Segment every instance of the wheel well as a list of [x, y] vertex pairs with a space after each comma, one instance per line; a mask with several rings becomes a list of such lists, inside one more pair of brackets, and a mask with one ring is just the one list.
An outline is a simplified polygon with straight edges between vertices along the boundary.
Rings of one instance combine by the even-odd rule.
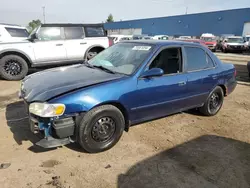
[[11, 51], [7, 51], [9, 52], [5, 52], [1, 54], [0, 55], [0, 59], [5, 56], [8, 55], [16, 55], [22, 57], [27, 63], [30, 68], [31, 64], [30, 60], [27, 58], [28, 57], [23, 54], [19, 52]]
[[104, 50], [104, 48], [100, 46], [96, 46], [91, 48], [87, 51], [89, 52], [90, 51], [98, 52], [98, 53]]
[[107, 105], [110, 104], [108, 105], [112, 105], [118, 108], [122, 113], [124, 117], [125, 121], [125, 131], [128, 132], [130, 126], [129, 117], [128, 113], [126, 109], [121, 103], [117, 102], [106, 102], [108, 103], [103, 103], [97, 106]]
[[225, 85], [218, 85], [222, 88], [224, 96], [228, 95], [227, 94], [227, 87], [226, 89]]

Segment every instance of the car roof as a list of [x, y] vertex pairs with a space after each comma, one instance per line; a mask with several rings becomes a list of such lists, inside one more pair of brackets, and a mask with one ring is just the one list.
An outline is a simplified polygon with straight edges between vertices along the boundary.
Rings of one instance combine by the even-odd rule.
[[76, 27], [91, 26], [97, 26], [101, 27], [99, 26], [103, 27], [103, 24], [102, 23], [90, 24], [86, 24], [70, 23], [50, 23], [48, 24], [43, 24], [40, 26], [45, 27]]
[[0, 22], [0, 27], [7, 27], [12, 28], [23, 29], [27, 29], [25, 27], [17, 25], [7, 24], [1, 24]]
[[197, 43], [193, 43], [187, 42], [180, 40], [181, 41], [175, 40], [130, 40], [128, 41], [124, 41], [121, 43], [134, 43], [143, 44], [156, 45], [161, 46], [176, 45], [186, 45], [184, 44], [191, 46], [203, 46]]

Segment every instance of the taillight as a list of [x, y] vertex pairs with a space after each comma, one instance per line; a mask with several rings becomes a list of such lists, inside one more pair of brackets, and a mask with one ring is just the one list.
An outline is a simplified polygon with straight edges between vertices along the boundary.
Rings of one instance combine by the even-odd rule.
[[235, 68], [234, 75], [235, 78], [237, 76], [237, 72]]
[[111, 39], [113, 38], [109, 38], [109, 47], [113, 45], [114, 43], [115, 42]]

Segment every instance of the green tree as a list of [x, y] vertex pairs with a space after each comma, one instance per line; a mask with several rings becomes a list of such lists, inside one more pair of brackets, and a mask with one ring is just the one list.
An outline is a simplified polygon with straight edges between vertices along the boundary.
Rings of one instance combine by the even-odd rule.
[[41, 25], [41, 20], [37, 19], [38, 20], [31, 20], [33, 21], [29, 22], [28, 27], [29, 32], [31, 32], [36, 28]]
[[114, 22], [113, 15], [111, 14], [110, 13], [106, 21], [107, 22]]

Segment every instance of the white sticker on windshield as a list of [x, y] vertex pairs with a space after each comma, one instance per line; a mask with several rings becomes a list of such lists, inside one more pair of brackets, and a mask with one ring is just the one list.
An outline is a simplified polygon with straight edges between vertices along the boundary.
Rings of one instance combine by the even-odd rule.
[[138, 50], [147, 51], [151, 49], [151, 46], [135, 46], [131, 49], [134, 50]]

